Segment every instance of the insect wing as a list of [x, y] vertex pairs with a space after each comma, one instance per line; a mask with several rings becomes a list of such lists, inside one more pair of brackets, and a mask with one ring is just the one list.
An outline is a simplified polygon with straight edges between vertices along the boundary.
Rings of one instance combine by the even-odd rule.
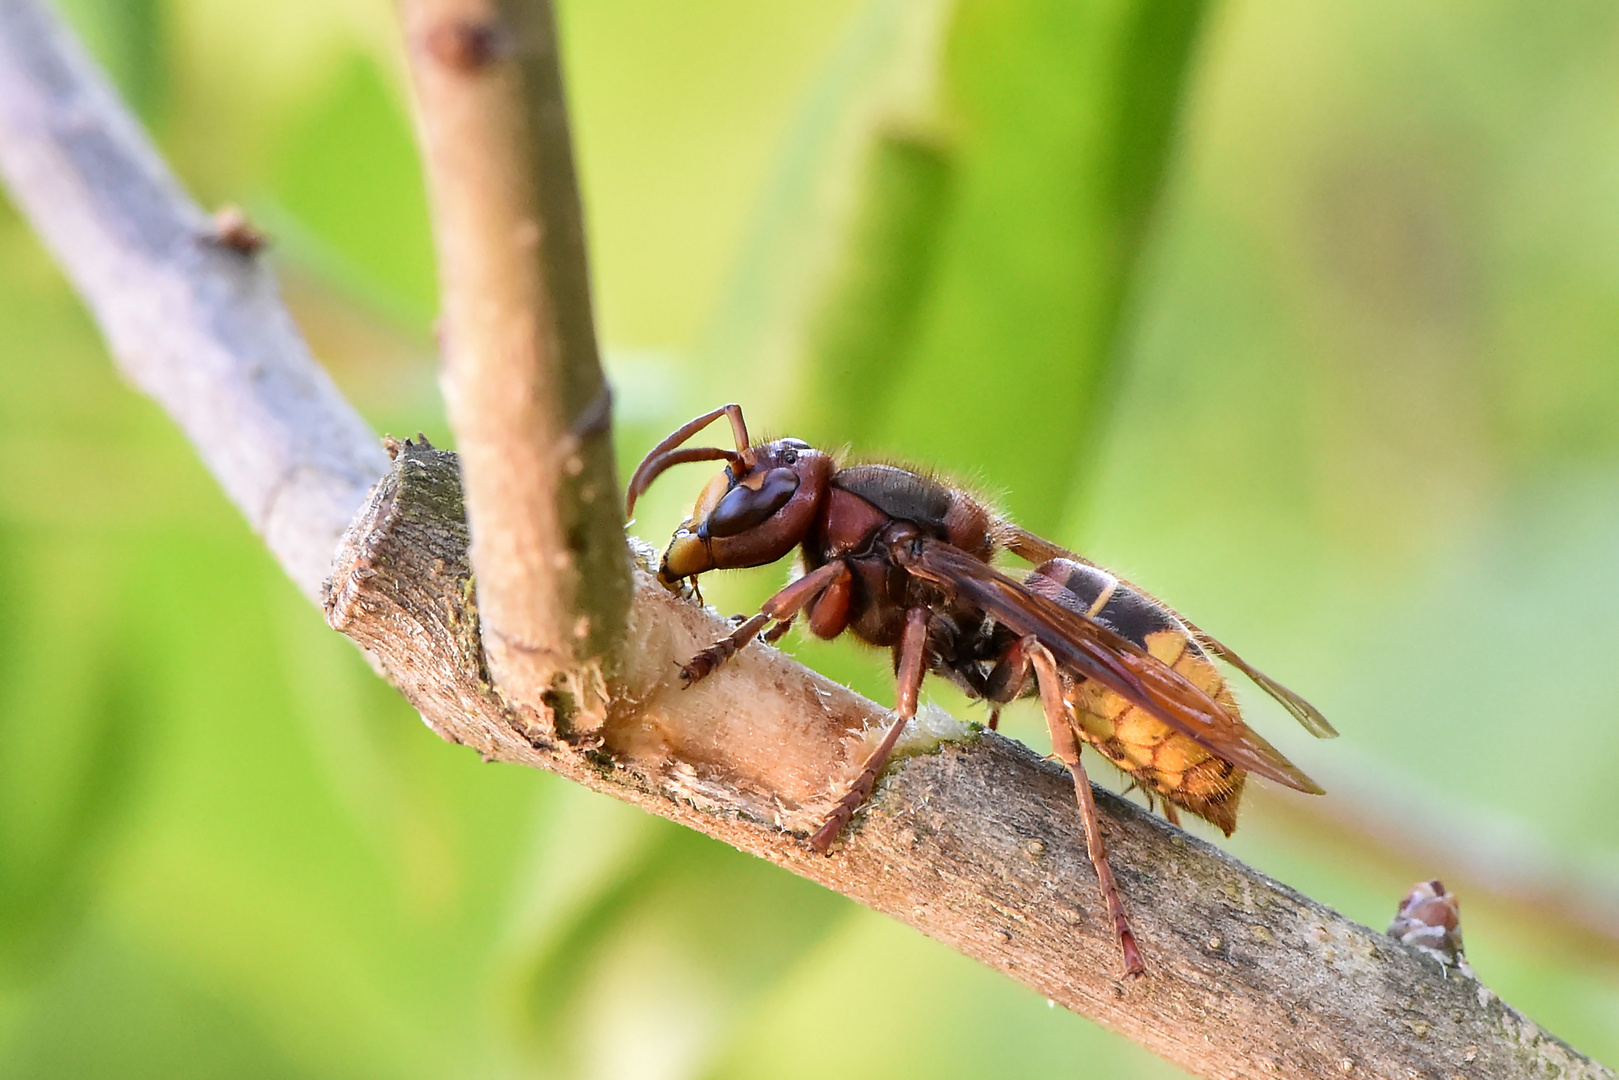
[[[1120, 577], [1120, 583], [1157, 603], [1188, 628], [1200, 646], [1235, 667], [1280, 704], [1308, 731], [1319, 739], [1336, 738], [1338, 733], [1320, 712], [1306, 700], [1246, 662], [1232, 650], [1155, 597]], [[1000, 528], [1006, 548], [1019, 557], [1037, 566], [1053, 559], [1067, 559], [1092, 567], [1096, 564], [1033, 533], [1007, 522], [1002, 522]]]
[[1018, 634], [1033, 635], [1070, 671], [1097, 681], [1199, 743], [1208, 750], [1242, 768], [1309, 794], [1322, 794], [1323, 790], [1264, 740], [1187, 679], [1115, 631], [1033, 593], [1018, 582], [958, 548], [936, 541], [924, 541], [904, 562], [912, 573], [972, 601], [990, 616]]
[[1189, 629], [1200, 646], [1235, 667], [1286, 709], [1308, 732], [1318, 738], [1327, 739], [1336, 738], [1339, 733], [1315, 707], [1298, 695], [1247, 663], [1231, 649], [1182, 617], [1176, 616]]

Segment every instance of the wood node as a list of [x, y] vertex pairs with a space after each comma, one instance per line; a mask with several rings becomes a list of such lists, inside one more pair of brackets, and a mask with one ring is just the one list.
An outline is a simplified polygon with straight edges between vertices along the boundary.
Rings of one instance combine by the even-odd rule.
[[442, 67], [460, 74], [475, 74], [511, 54], [511, 35], [499, 18], [492, 16], [450, 18], [432, 25], [421, 36], [426, 53]]

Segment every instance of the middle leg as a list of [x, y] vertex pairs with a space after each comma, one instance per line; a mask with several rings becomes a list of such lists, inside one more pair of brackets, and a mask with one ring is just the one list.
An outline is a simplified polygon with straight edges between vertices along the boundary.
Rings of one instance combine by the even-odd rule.
[[977, 696], [991, 704], [988, 728], [992, 731], [997, 730], [1001, 708], [1022, 694], [1030, 671], [1029, 646], [1035, 643], [1035, 638], [1019, 638], [1010, 645], [979, 684], [974, 686]]
[[811, 845], [817, 852], [825, 854], [838, 834], [849, 822], [858, 808], [870, 797], [878, 777], [887, 762], [900, 735], [916, 711], [920, 685], [924, 674], [928, 609], [920, 607], [908, 610], [901, 646], [895, 721], [865, 762], [860, 773], [811, 839]]

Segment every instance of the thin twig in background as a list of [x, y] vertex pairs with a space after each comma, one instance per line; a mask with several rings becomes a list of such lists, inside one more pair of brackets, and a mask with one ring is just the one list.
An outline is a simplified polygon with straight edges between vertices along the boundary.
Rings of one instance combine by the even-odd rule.
[[[553, 770], [756, 853], [904, 921], [1130, 1037], [1198, 1074], [1213, 1076], [1610, 1076], [1465, 978], [1443, 978], [1434, 963], [1290, 890], [1110, 795], [1099, 796], [1106, 834], [1151, 967], [1145, 980], [1117, 979], [1115, 944], [1101, 913], [1066, 775], [1023, 747], [990, 734], [932, 749], [924, 741], [884, 781], [868, 814], [830, 858], [815, 857], [791, 831], [816, 822], [882, 719], [882, 710], [764, 647], [751, 647], [703, 685], [679, 691], [672, 667], [724, 625], [638, 575], [629, 638], [602, 727], [574, 745], [541, 743], [489, 683], [474, 603], [457, 462], [445, 453], [397, 443], [394, 467], [365, 502], [344, 541], [327, 608], [330, 620], [368, 648], [437, 731], [493, 757]], [[95, 311], [116, 351], [155, 348], [118, 321], [144, 308], [162, 311], [164, 335], [217, 342], [210, 353], [140, 352], [139, 359], [163, 369], [141, 381], [154, 387], [306, 593], [312, 589], [308, 562], [285, 537], [329, 532], [336, 496], [288, 498], [287, 491], [335, 491], [325, 478], [364, 475], [378, 451], [302, 350], [209, 333], [219, 321], [269, 313], [263, 335], [295, 335], [268, 286], [241, 287], [237, 251], [212, 253], [203, 215], [188, 206], [130, 120], [54, 22], [30, 0], [0, 0], [0, 169]], [[187, 419], [196, 397], [168, 387], [215, 386], [248, 417], [229, 427]], [[183, 228], [142, 243], [154, 178]], [[295, 376], [324, 390], [306, 410], [279, 408], [283, 386]], [[285, 479], [268, 516], [236, 473]], [[191, 289], [215, 303], [172, 303], [167, 267], [192, 267]], [[102, 242], [114, 244], [122, 271], [96, 272]]]
[[1460, 806], [1430, 794], [1412, 779], [1341, 766], [1323, 771], [1332, 799], [1296, 800], [1269, 789], [1259, 788], [1253, 801], [1254, 821], [1286, 843], [1305, 844], [1317, 852], [1326, 844], [1340, 847], [1345, 858], [1365, 857], [1405, 878], [1439, 877], [1476, 912], [1481, 905], [1495, 908], [1518, 932], [1535, 938], [1543, 948], [1561, 949], [1589, 963], [1619, 963], [1619, 900], [1612, 881], [1582, 869], [1543, 837], [1479, 806]]

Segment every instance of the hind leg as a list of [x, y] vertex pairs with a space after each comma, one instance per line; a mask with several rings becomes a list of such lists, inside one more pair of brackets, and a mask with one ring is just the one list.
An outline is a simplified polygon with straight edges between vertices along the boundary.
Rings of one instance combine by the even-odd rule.
[[1023, 645], [1035, 672], [1054, 752], [1069, 768], [1086, 832], [1087, 847], [1110, 918], [1113, 923], [1128, 975], [1140, 976], [1145, 969], [1134, 935], [1120, 898], [1117, 883], [1107, 859], [1100, 828], [1099, 816], [1089, 781], [1082, 765], [1068, 710], [1061, 693], [1061, 681], [1054, 661], [1049, 652], [1032, 638], [1024, 638]]

